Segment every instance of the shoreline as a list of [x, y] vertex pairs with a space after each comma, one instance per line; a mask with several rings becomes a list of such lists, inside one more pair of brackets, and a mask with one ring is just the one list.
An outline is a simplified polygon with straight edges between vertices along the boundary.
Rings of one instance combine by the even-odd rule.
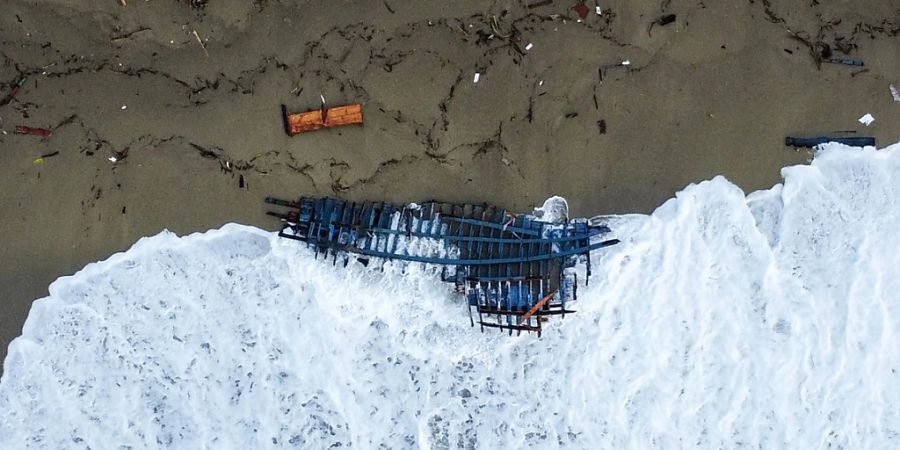
[[[662, 12], [657, 1], [613, 2], [578, 23], [577, 14], [559, 1], [533, 9], [516, 2], [486, 6], [481, 2], [373, 2], [370, 8], [320, 2], [296, 8], [265, 4], [229, 5], [213, 3], [199, 10], [182, 3], [142, 2], [71, 5], [64, 1], [19, 0], [0, 19], [0, 81], [8, 82], [25, 72], [28, 78], [13, 102], [0, 109], [0, 204], [6, 245], [0, 249], [0, 297], [7, 305], [0, 317], [0, 346], [19, 335], [32, 300], [44, 296], [50, 281], [131, 246], [136, 239], [168, 228], [180, 235], [237, 222], [272, 230], [277, 225], [264, 215], [264, 196], [336, 195], [349, 200], [484, 202], [523, 212], [555, 194], [567, 198], [573, 215], [648, 213], [685, 186], [721, 174], [749, 193], [779, 183], [781, 167], [807, 162], [809, 153], [783, 147], [784, 136], [826, 134], [850, 129], [852, 136], [875, 136], [880, 147], [900, 140], [900, 103], [893, 102], [887, 86], [900, 86], [899, 22], [900, 12], [888, 0], [871, 2], [861, 15], [853, 5], [820, 5], [780, 10], [749, 2], [737, 6], [676, 2]], [[323, 94], [330, 105], [362, 103], [366, 123], [287, 137], [283, 131], [279, 104], [294, 112], [317, 108]], [[834, 49], [851, 42], [849, 57], [865, 60], [865, 69], [828, 63], [817, 67], [806, 46], [787, 31], [820, 38]], [[16, 124], [53, 129], [49, 138], [13, 134]], [[647, 29], [664, 12], [678, 15], [674, 23]], [[629, 60], [629, 66], [607, 69], [601, 81], [598, 68]], [[876, 118], [868, 128], [856, 120], [868, 112]]]

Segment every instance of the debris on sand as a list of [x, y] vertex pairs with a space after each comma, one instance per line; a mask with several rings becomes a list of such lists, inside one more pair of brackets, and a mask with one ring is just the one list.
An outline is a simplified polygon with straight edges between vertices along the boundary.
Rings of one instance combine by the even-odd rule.
[[322, 108], [301, 113], [289, 114], [286, 109], [285, 105], [281, 105], [285, 131], [290, 137], [300, 133], [318, 130], [324, 128], [363, 123], [363, 116], [360, 104], [355, 104], [326, 108], [323, 102]]
[[571, 9], [575, 11], [582, 20], [585, 20], [589, 12], [589, 10], [587, 6], [582, 2], [577, 4], [571, 8]]
[[900, 102], [900, 92], [897, 87], [894, 86], [896, 85], [890, 84], [889, 87], [890, 92], [894, 101], [896, 102]]
[[858, 121], [866, 126], [868, 126], [875, 121], [875, 118], [869, 113], [868, 113], [858, 119]]
[[863, 66], [866, 64], [861, 60], [845, 58], [847, 59], [839, 59], [833, 58], [826, 61], [824, 61], [833, 64], [853, 66]]
[[0, 101], [0, 106], [6, 105], [12, 101], [18, 93], [21, 88], [27, 80], [26, 76], [23, 75], [18, 77], [14, 83], [12, 83], [12, 87], [9, 93], [4, 97]]
[[52, 131], [47, 129], [38, 128], [34, 128], [26, 126], [15, 126], [15, 134], [28, 135], [32, 135], [48, 137], [52, 135]]
[[209, 58], [209, 54], [205, 45], [199, 35], [195, 28], [193, 31], [192, 29], [192, 34], [195, 38], [203, 50], [207, 58], [208, 56]]
[[527, 4], [526, 8], [530, 9], [534, 8], [548, 5], [552, 4], [553, 0], [540, 0], [535, 2]]

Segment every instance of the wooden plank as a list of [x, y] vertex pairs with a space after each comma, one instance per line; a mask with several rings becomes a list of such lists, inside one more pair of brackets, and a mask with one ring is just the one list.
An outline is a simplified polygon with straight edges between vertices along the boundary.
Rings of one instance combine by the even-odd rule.
[[541, 309], [545, 304], [551, 300], [556, 292], [551, 292], [532, 307], [526, 314], [522, 316], [518, 322], [519, 327], [526, 322], [533, 315]]
[[300, 133], [318, 130], [324, 128], [363, 123], [363, 117], [360, 103], [329, 108], [313, 110], [305, 112], [292, 114], [288, 114], [283, 107], [285, 126], [285, 131], [292, 136]]

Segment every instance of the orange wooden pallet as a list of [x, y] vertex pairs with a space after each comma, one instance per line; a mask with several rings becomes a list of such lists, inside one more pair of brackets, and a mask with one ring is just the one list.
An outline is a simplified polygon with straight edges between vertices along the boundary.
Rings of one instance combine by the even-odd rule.
[[324, 128], [363, 123], [363, 117], [360, 103], [329, 108], [323, 108], [300, 113], [289, 114], [285, 105], [281, 105], [283, 116], [285, 132], [290, 136], [305, 132], [313, 131]]

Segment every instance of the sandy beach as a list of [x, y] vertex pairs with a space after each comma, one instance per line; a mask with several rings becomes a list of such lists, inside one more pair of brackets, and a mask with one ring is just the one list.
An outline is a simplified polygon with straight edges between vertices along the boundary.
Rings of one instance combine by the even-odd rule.
[[[0, 109], [0, 302], [0, 349], [19, 333], [32, 301], [46, 295], [49, 283], [166, 228], [182, 235], [236, 222], [274, 229], [279, 225], [264, 215], [264, 196], [335, 195], [349, 199], [481, 201], [525, 211], [552, 195], [565, 196], [575, 215], [649, 212], [687, 184], [722, 174], [748, 192], [778, 183], [782, 166], [807, 162], [810, 153], [784, 147], [785, 135], [875, 136], [880, 147], [900, 140], [900, 103], [893, 101], [888, 85], [900, 86], [900, 6], [895, 0], [830, 5], [772, 0], [722, 2], [605, 0], [578, 8], [575, 1], [430, 1], [248, 2], [130, 1], [15, 0], [5, 3], [0, 21], [0, 99], [21, 74], [28, 77], [15, 97]], [[295, 112], [319, 108], [323, 95], [329, 105], [362, 103], [365, 124], [287, 137], [283, 129], [280, 104]], [[16, 125], [52, 130], [50, 137], [15, 134]], [[831, 58], [862, 60], [865, 66], [828, 63]], [[876, 119], [867, 127], [856, 120], [868, 112]], [[658, 21], [666, 14], [676, 14], [673, 22]]]

